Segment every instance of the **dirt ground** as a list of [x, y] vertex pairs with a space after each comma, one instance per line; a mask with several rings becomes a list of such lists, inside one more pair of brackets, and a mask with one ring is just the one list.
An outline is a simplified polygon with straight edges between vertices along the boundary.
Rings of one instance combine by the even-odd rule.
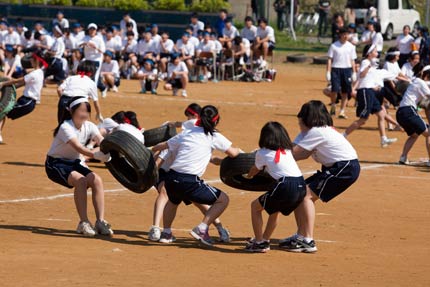
[[[201, 216], [196, 208], [181, 206], [174, 224], [174, 233], [178, 239], [176, 243], [168, 245], [149, 242], [146, 237], [152, 221], [153, 204], [157, 193], [153, 189], [143, 194], [135, 194], [124, 189], [110, 174], [102, 164], [89, 164], [104, 179], [106, 193], [106, 219], [110, 221], [116, 234], [112, 238], [98, 237], [91, 239], [80, 237], [74, 231], [78, 221], [71, 191], [49, 181], [44, 171], [44, 159], [52, 139], [52, 131], [55, 127], [57, 98], [54, 86], [43, 89], [42, 102], [31, 115], [15, 121], [7, 121], [3, 136], [6, 144], [0, 146], [0, 286], [258, 286], [430, 286], [430, 248], [426, 242], [430, 235], [429, 223], [430, 215], [429, 168], [400, 166], [396, 164], [406, 135], [401, 132], [389, 132], [389, 136], [398, 137], [399, 141], [385, 150], [380, 148], [375, 118], [371, 118], [367, 126], [351, 135], [349, 139], [357, 150], [362, 164], [362, 172], [358, 182], [343, 194], [328, 204], [318, 202], [315, 235], [319, 251], [315, 254], [296, 254], [277, 249], [277, 240], [296, 232], [294, 217], [282, 217], [272, 240], [272, 250], [266, 254], [250, 254], [243, 251], [245, 238], [252, 236], [250, 213], [250, 202], [261, 194], [233, 189], [220, 183], [218, 166], [209, 166], [204, 178], [230, 195], [230, 205], [222, 217], [223, 224], [231, 231], [233, 241], [229, 244], [218, 244], [213, 248], [204, 248], [192, 239], [188, 231], [201, 221]], [[119, 110], [135, 110], [144, 128], [155, 127], [168, 120], [183, 120], [183, 109], [191, 102], [217, 105], [221, 114], [220, 131], [245, 151], [256, 149], [260, 130], [265, 121], [276, 120], [284, 124], [293, 138], [298, 133], [297, 114], [301, 104], [311, 99], [318, 99], [328, 102], [320, 92], [325, 85], [323, 66], [286, 64], [279, 61], [275, 66], [278, 72], [276, 80], [272, 83], [249, 83], [225, 82], [190, 85], [187, 99], [173, 97], [159, 89], [160, 95], [138, 95], [139, 85], [137, 81], [123, 81], [118, 94], [108, 93], [108, 97], [101, 100], [102, 114], [107, 117]], [[419, 139], [409, 157], [417, 161], [426, 157], [423, 139]], [[354, 120], [354, 107], [347, 110], [348, 120], [335, 120], [335, 126], [341, 131]], [[311, 160], [298, 162], [301, 169], [307, 177], [319, 166]], [[94, 222], [94, 211], [89, 201], [89, 216]], [[217, 231], [212, 228], [210, 234], [216, 235]]]

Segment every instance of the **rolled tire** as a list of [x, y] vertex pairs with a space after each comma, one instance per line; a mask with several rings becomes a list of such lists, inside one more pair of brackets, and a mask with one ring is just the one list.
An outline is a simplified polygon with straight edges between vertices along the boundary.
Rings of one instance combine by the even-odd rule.
[[154, 146], [159, 143], [166, 141], [171, 138], [175, 136], [177, 134], [176, 129], [176, 128], [169, 125], [165, 125], [160, 127], [147, 130], [146, 129], [143, 133], [145, 141], [145, 145], [146, 147], [150, 147]]
[[321, 56], [319, 57], [313, 57], [313, 64], [322, 65], [326, 65], [328, 61], [328, 56]]
[[116, 131], [105, 137], [100, 146], [100, 150], [105, 153], [110, 153], [112, 159], [106, 165], [111, 174], [126, 188], [136, 193], [143, 193], [145, 192], [155, 185], [158, 179], [158, 171], [151, 151], [145, 147], [142, 143], [133, 136], [126, 132], [122, 131]]
[[266, 172], [262, 171], [255, 176], [251, 179], [244, 178], [244, 175], [248, 173], [251, 168], [255, 163], [255, 153], [241, 153], [235, 158], [226, 157], [221, 163], [220, 170], [220, 177], [223, 183], [231, 187], [238, 189], [250, 191], [267, 191], [272, 188], [276, 181]]
[[288, 61], [286, 62], [299, 63], [303, 63], [307, 61], [308, 57], [303, 54], [295, 54], [291, 55], [288, 55], [286, 59]]
[[[0, 105], [0, 121], [12, 110], [16, 102], [16, 90], [14, 86], [6, 86], [1, 89]], [[5, 77], [0, 77], [0, 82], [8, 81], [9, 79]]]

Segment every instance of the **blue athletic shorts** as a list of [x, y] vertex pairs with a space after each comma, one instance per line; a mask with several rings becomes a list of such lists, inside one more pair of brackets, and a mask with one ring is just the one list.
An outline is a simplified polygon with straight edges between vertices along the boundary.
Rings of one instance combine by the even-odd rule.
[[341, 92], [344, 93], [351, 93], [352, 91], [352, 68], [332, 68], [331, 71], [331, 80], [332, 92], [337, 93]]
[[402, 107], [398, 109], [396, 113], [396, 117], [397, 121], [403, 129], [404, 129], [408, 136], [415, 134], [419, 135], [423, 133], [428, 127], [428, 126], [417, 112], [417, 111], [414, 107], [410, 106], [405, 106], [407, 107]]
[[17, 119], [26, 115], [32, 112], [35, 108], [36, 104], [36, 100], [33, 99], [25, 96], [21, 96], [15, 104], [13, 108], [7, 115], [7, 117], [13, 120]]
[[322, 170], [317, 172], [317, 173], [306, 179], [306, 183], [309, 187], [323, 202], [327, 202], [331, 200], [343, 192], [348, 188], [358, 179], [360, 172], [360, 165], [357, 159], [353, 160], [337, 162], [330, 167], [322, 166]]
[[357, 92], [357, 102], [356, 115], [357, 117], [366, 119], [369, 118], [370, 114], [373, 114], [379, 112], [382, 108], [380, 102], [376, 96], [376, 92], [372, 89], [358, 89]]
[[72, 188], [74, 187], [68, 184], [68, 177], [70, 176], [71, 172], [75, 171], [85, 176], [93, 172], [91, 170], [81, 164], [81, 159], [71, 160], [67, 159], [55, 158], [48, 156], [45, 163], [45, 170], [48, 177], [52, 181], [68, 188]]

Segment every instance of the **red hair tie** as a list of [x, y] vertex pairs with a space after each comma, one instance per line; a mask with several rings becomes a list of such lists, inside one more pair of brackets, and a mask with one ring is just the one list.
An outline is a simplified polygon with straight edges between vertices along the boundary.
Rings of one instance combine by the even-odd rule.
[[40, 62], [41, 62], [44, 67], [44, 68], [48, 68], [48, 63], [42, 58], [37, 55], [38, 54], [33, 53], [32, 56], [35, 59]]
[[195, 124], [195, 126], [200, 126], [201, 124], [201, 120], [199, 117]]
[[124, 122], [128, 124], [131, 124], [131, 122], [129, 118], [125, 116], [124, 117]]
[[86, 74], [85, 73], [85, 72], [80, 71], [76, 73], [79, 75], [82, 79]]
[[214, 116], [211, 121], [214, 123], [219, 119], [219, 114], [215, 116]]
[[279, 163], [281, 154], [284, 154], [285, 156], [286, 153], [284, 149], [278, 148], [280, 149], [277, 149], [274, 162], [277, 164]]
[[186, 111], [187, 112], [195, 116], [198, 116], [198, 113], [192, 109], [191, 108], [187, 108]]
[[[219, 119], [219, 115], [217, 115], [213, 117], [211, 121], [214, 123], [217, 123], [215, 122]], [[195, 126], [201, 126], [201, 120], [200, 118], [196, 121]]]

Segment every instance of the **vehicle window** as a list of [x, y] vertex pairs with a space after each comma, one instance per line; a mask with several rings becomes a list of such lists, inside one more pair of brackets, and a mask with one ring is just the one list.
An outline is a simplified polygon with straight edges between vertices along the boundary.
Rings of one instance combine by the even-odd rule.
[[390, 10], [394, 10], [399, 9], [399, 0], [389, 0], [389, 8]]
[[402, 0], [402, 8], [405, 9], [411, 9], [411, 6], [409, 0]]

